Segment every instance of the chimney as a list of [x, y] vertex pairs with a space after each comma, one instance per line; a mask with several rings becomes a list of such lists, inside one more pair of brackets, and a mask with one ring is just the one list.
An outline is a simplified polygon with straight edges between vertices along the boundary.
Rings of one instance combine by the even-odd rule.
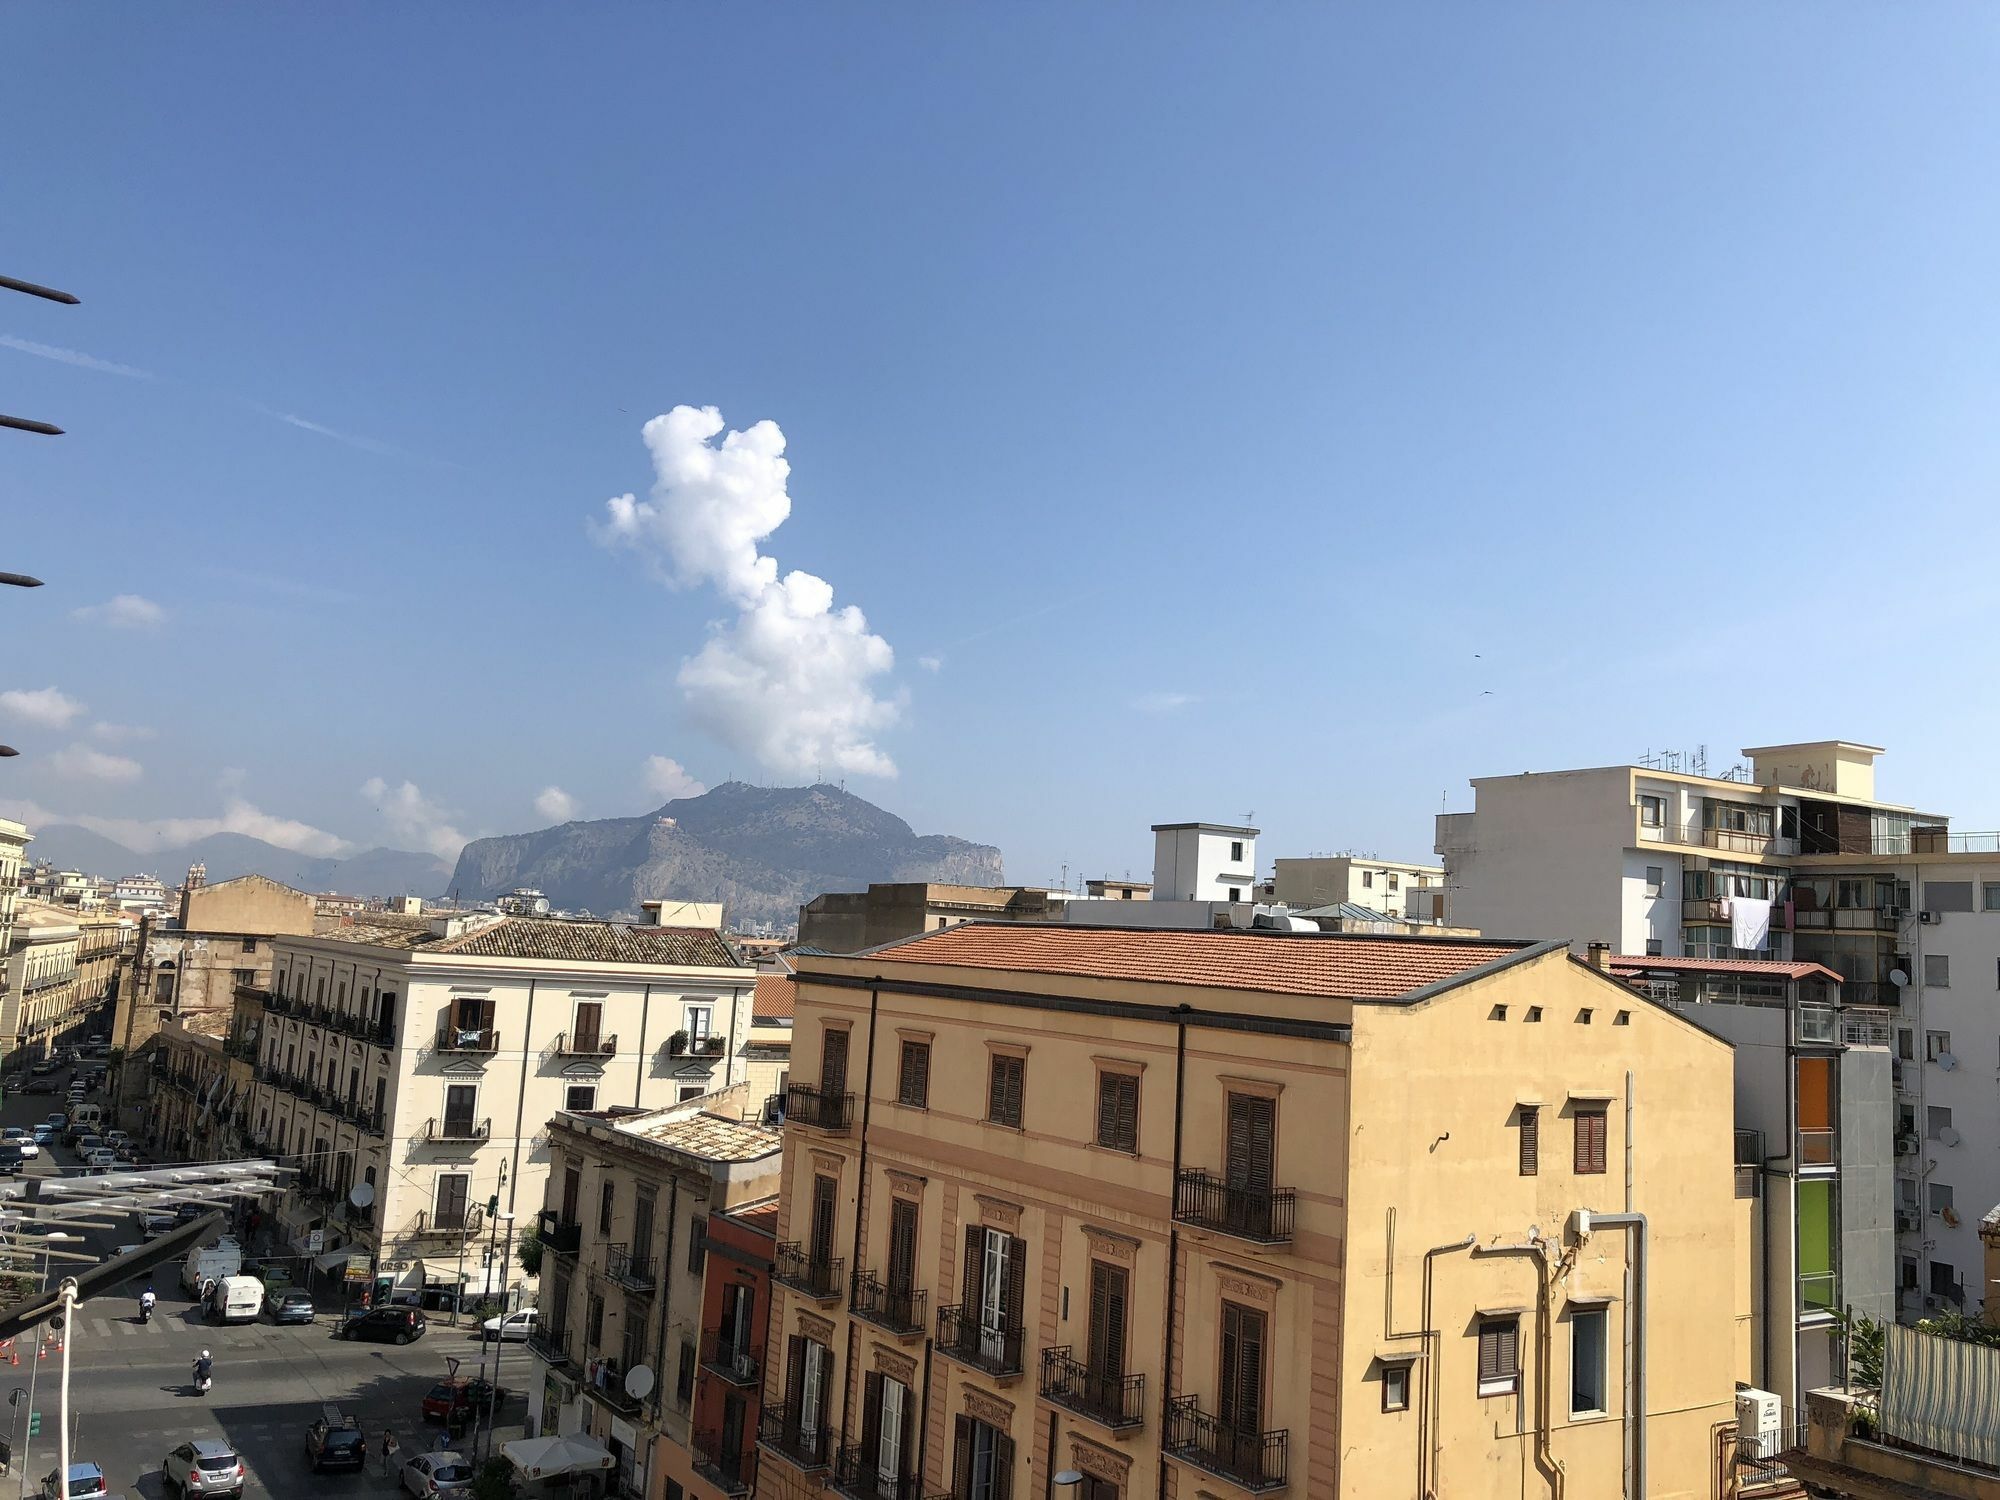
[[1604, 942], [1593, 942], [1588, 945], [1587, 960], [1590, 966], [1601, 972], [1609, 972], [1611, 952], [1609, 944]]

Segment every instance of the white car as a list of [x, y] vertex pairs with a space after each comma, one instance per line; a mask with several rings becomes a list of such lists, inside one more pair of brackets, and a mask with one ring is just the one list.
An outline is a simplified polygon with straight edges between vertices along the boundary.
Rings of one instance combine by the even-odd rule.
[[420, 1497], [469, 1494], [474, 1472], [471, 1464], [459, 1454], [447, 1451], [420, 1454], [408, 1460], [401, 1470], [401, 1486], [409, 1494]]
[[107, 1148], [99, 1148], [89, 1153], [85, 1159], [93, 1174], [108, 1173], [118, 1168], [120, 1164], [115, 1152]]
[[505, 1341], [524, 1341], [530, 1338], [538, 1326], [538, 1311], [534, 1308], [527, 1308], [498, 1317], [488, 1318], [482, 1324], [483, 1337], [489, 1340], [498, 1339]]
[[31, 1139], [20, 1139], [12, 1142], [24, 1160], [38, 1158], [41, 1153], [41, 1148]]

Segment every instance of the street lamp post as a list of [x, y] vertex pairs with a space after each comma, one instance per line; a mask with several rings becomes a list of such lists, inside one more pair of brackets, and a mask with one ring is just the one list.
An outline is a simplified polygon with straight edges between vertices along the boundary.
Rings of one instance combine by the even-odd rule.
[[[490, 1458], [493, 1450], [492, 1431], [495, 1405], [494, 1394], [500, 1376], [505, 1343], [505, 1300], [503, 1295], [499, 1327], [494, 1338], [489, 1341], [484, 1340], [484, 1329], [481, 1325], [482, 1345], [480, 1368], [483, 1376], [485, 1365], [484, 1342], [491, 1342], [494, 1352], [494, 1369], [486, 1391], [484, 1432], [474, 1446], [477, 1454], [483, 1442], [483, 1457]], [[499, 1198], [496, 1192], [489, 1201], [489, 1217], [492, 1221], [492, 1232], [489, 1238], [489, 1254], [487, 1284], [490, 1289], [494, 1266], [498, 1265], [503, 1291], [507, 1281], [506, 1256], [511, 1256], [513, 1213], [499, 1213]], [[504, 1250], [498, 1245], [498, 1233], [502, 1219], [506, 1225], [506, 1237]]]
[[[41, 1361], [39, 1344], [42, 1334], [36, 1330], [37, 1347], [34, 1352], [35, 1362], [31, 1371], [28, 1399], [30, 1417], [29, 1432], [22, 1451], [21, 1465], [22, 1483], [21, 1492], [25, 1496], [31, 1470], [29, 1455], [32, 1446], [35, 1391]], [[44, 1237], [40, 1285], [46, 1290], [53, 1244], [77, 1241], [82, 1237], [61, 1231], [52, 1231]], [[66, 1328], [65, 1337], [70, 1336], [74, 1331]]]

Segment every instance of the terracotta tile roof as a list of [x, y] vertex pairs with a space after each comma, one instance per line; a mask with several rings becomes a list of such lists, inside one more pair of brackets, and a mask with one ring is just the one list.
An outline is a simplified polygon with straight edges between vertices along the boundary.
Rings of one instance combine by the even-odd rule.
[[777, 1200], [773, 1198], [752, 1206], [748, 1206], [728, 1211], [728, 1217], [754, 1232], [775, 1239], [777, 1232], [779, 1212]]
[[796, 981], [790, 973], [759, 974], [756, 981], [753, 1005], [753, 1019], [759, 1021], [793, 1020], [796, 1012]]
[[1509, 941], [1265, 931], [1104, 928], [1083, 925], [968, 922], [871, 951], [872, 960], [1146, 981], [1325, 997], [1393, 999], [1494, 963], [1542, 949], [1545, 945]]
[[1843, 976], [1826, 966], [1814, 962], [1796, 961], [1710, 959], [1681, 959], [1647, 956], [1617, 955], [1609, 957], [1610, 972], [1623, 977], [1645, 972], [1667, 970], [1688, 973], [1736, 974], [1791, 979], [1820, 977], [1843, 983]]
[[635, 926], [606, 922], [517, 917], [502, 917], [451, 938], [434, 933], [430, 920], [363, 912], [352, 919], [320, 918], [315, 922], [316, 937], [366, 945], [476, 957], [519, 958], [679, 966], [742, 967], [741, 960], [714, 929]]

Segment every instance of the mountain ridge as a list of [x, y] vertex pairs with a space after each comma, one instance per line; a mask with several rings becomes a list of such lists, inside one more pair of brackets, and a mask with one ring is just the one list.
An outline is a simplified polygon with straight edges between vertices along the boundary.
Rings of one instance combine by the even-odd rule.
[[170, 886], [180, 883], [189, 865], [203, 862], [211, 884], [254, 872], [301, 890], [381, 897], [409, 894], [435, 895], [449, 872], [444, 861], [431, 854], [378, 847], [342, 857], [304, 855], [247, 835], [223, 832], [179, 845], [164, 846], [145, 854], [75, 824], [52, 824], [30, 830], [34, 836], [26, 851], [30, 859], [48, 859], [62, 868], [77, 868], [97, 877], [116, 878], [140, 872], [152, 874]]

